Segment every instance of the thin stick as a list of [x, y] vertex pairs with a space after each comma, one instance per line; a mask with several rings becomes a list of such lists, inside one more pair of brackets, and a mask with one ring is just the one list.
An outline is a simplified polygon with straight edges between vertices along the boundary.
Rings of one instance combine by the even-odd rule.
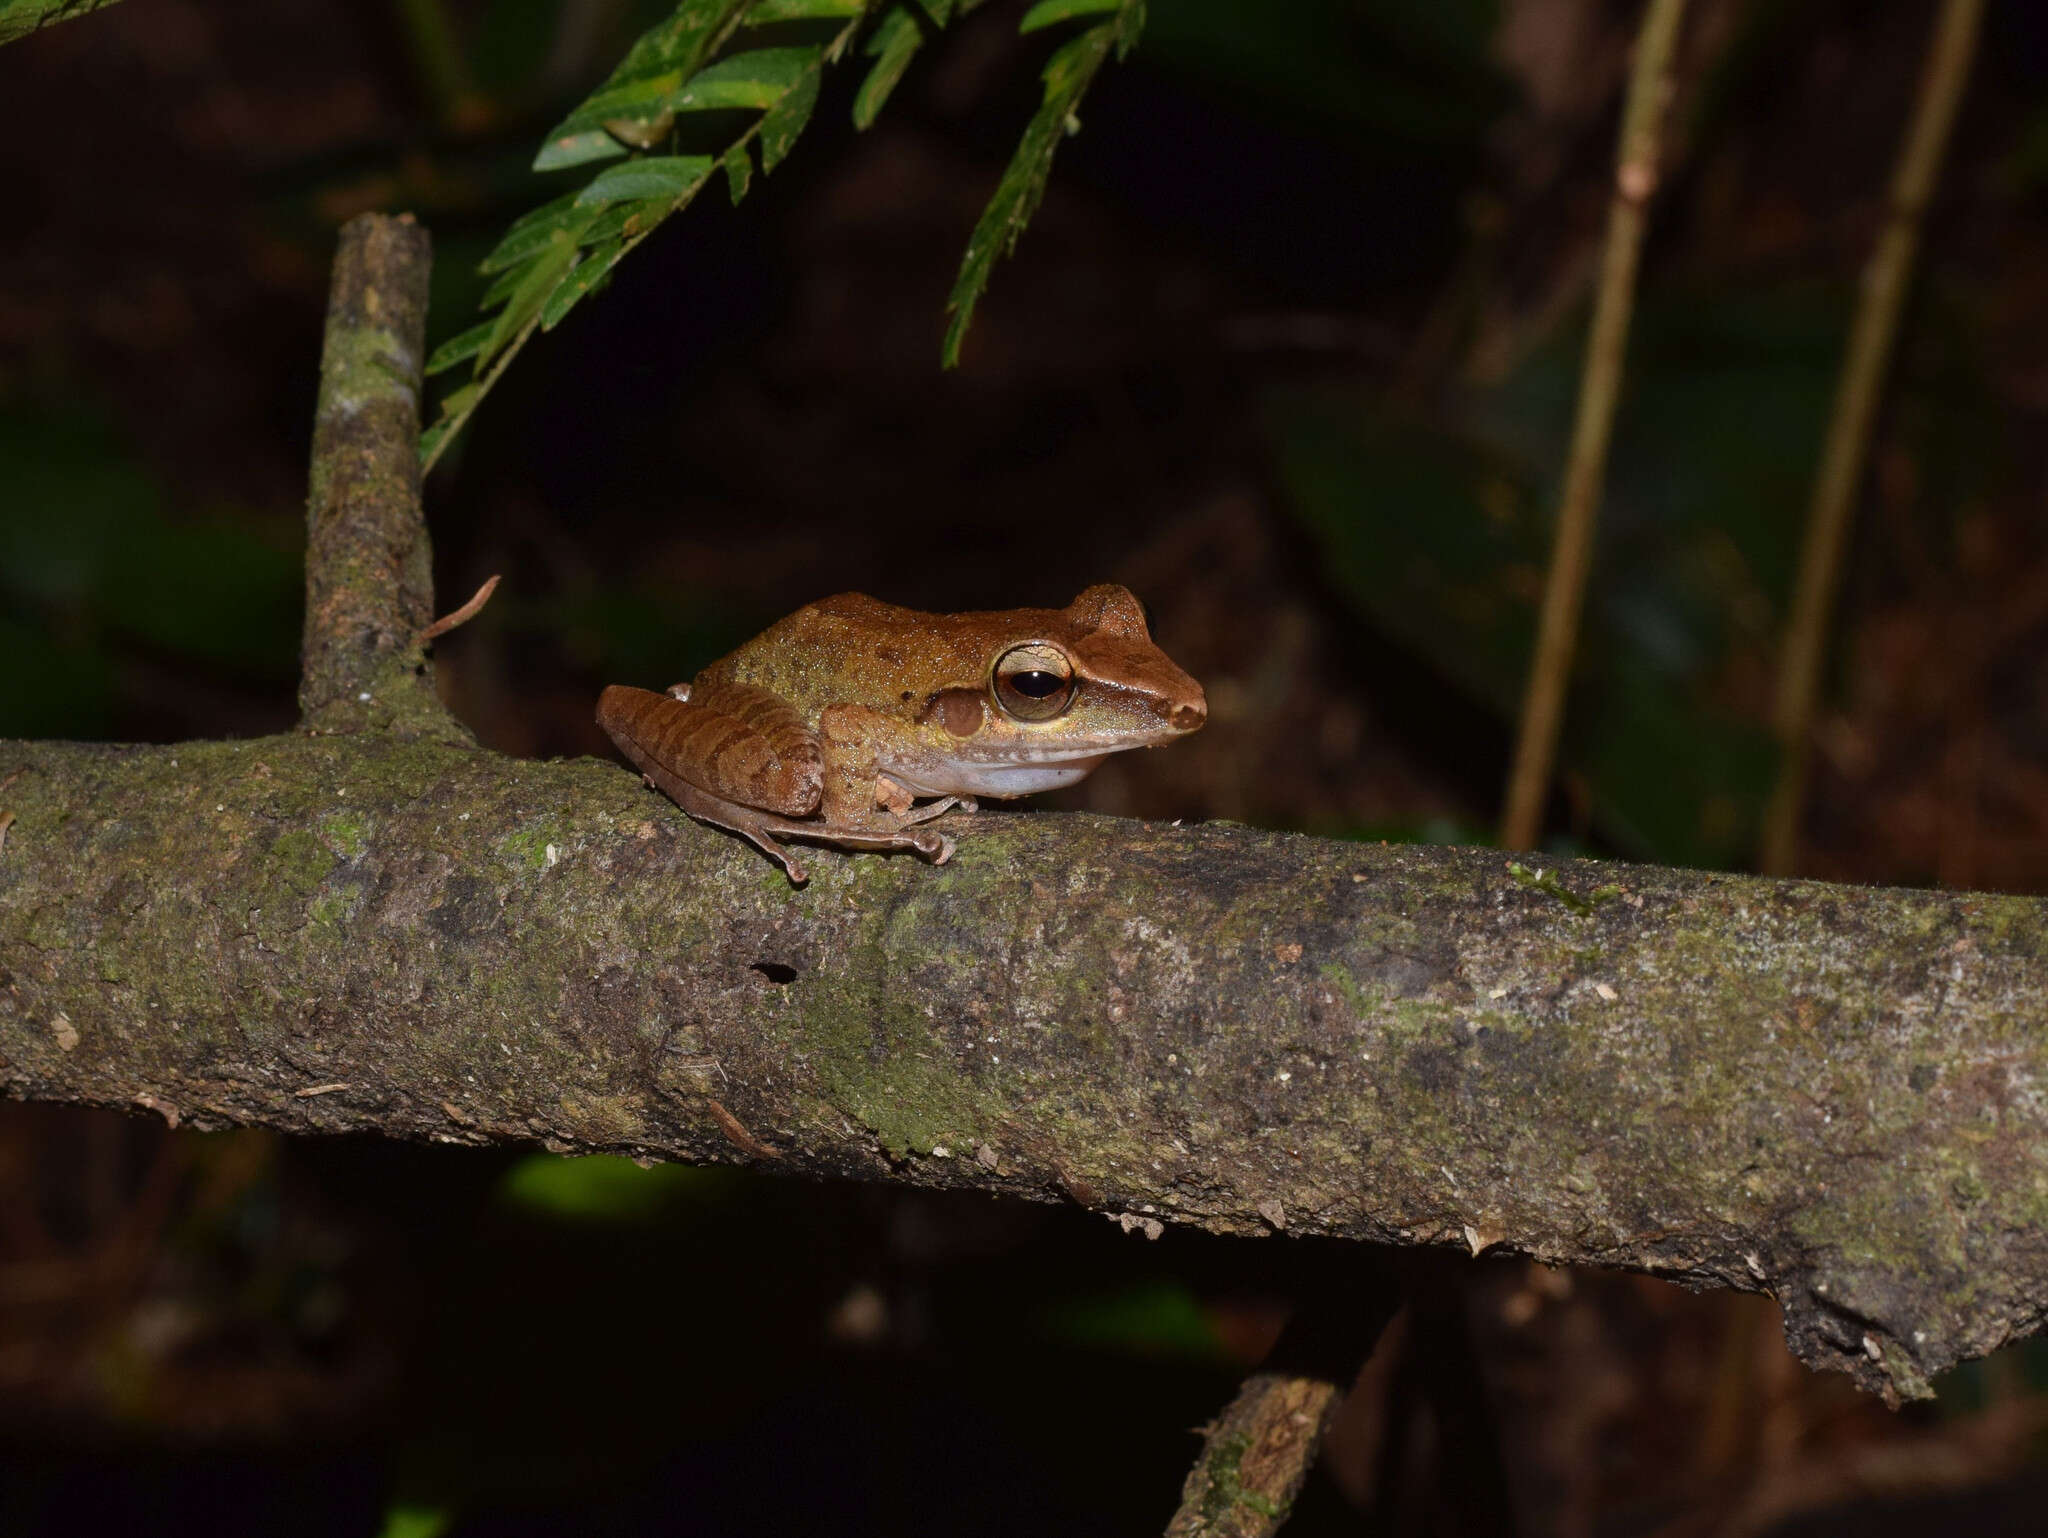
[[406, 692], [415, 678], [416, 636], [433, 618], [430, 548], [419, 501], [418, 411], [431, 250], [428, 234], [410, 219], [365, 214], [343, 227], [334, 265], [323, 349], [310, 474], [301, 708], [307, 723], [342, 729], [362, 724], [360, 705]]
[[1181, 1503], [1166, 1531], [1166, 1538], [1270, 1538], [1285, 1522], [1347, 1392], [1402, 1302], [1403, 1293], [1391, 1268], [1376, 1265], [1362, 1288], [1324, 1289], [1301, 1301], [1265, 1363], [1246, 1380], [1229, 1406], [1204, 1431], [1205, 1445], [1184, 1483]]
[[414, 644], [422, 646], [458, 627], [474, 617], [487, 603], [501, 580], [501, 574], [494, 574], [485, 581], [471, 598], [457, 609], [435, 621], [420, 632]]
[[1276, 1532], [1289, 1514], [1343, 1397], [1343, 1385], [1315, 1377], [1259, 1372], [1249, 1377], [1231, 1404], [1206, 1431], [1205, 1449], [1184, 1484], [1181, 1506], [1166, 1531], [1166, 1538], [1260, 1538]]
[[1661, 129], [1670, 91], [1670, 69], [1686, 0], [1650, 0], [1636, 48], [1627, 95], [1601, 274], [1561, 502], [1558, 526], [1539, 617], [1537, 640], [1501, 824], [1500, 841], [1505, 848], [1531, 848], [1537, 843], [1552, 774], [1594, 539], [1601, 489], [1620, 387], [1648, 204], [1657, 184]]
[[1781, 768], [1763, 823], [1758, 864], [1768, 874], [1790, 874], [1797, 863], [1799, 825], [1810, 759], [1810, 732], [1854, 499], [1863, 479], [1872, 431], [1918, 249], [1920, 233], [1966, 84], [1984, 9], [1983, 0], [1944, 0], [1912, 117], [1894, 173], [1887, 222], [1862, 276], [1860, 296], [1808, 515], [1806, 535], [1781, 657], [1773, 721], [1782, 749]]

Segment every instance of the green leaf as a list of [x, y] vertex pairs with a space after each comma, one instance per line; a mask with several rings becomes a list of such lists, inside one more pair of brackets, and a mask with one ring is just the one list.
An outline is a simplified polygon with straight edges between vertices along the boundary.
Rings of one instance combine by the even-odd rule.
[[729, 192], [732, 204], [737, 207], [749, 189], [753, 172], [753, 161], [749, 141], [743, 140], [733, 145], [721, 159], [721, 163], [727, 174]]
[[725, 58], [694, 77], [672, 102], [677, 109], [767, 108], [775, 105], [807, 76], [814, 79], [821, 51], [817, 47], [759, 48]]
[[607, 120], [653, 120], [672, 108], [671, 98], [698, 69], [746, 8], [747, 0], [684, 0], [669, 17], [641, 35], [602, 87], [552, 130], [534, 162], [534, 170], [555, 169], [623, 153], [623, 147], [603, 127]]
[[514, 222], [500, 242], [478, 265], [479, 272], [486, 274], [519, 265], [547, 244], [557, 231], [577, 232], [588, 222], [588, 210], [577, 207], [577, 194], [569, 193], [537, 208]]
[[639, 201], [622, 201], [606, 207], [584, 232], [582, 243], [587, 249], [614, 239], [632, 239], [648, 231], [674, 210], [673, 201], [664, 197]]
[[446, 342], [431, 355], [425, 366], [424, 373], [429, 377], [442, 372], [473, 356], [482, 349], [494, 326], [495, 321], [486, 321], [463, 332]]
[[752, 27], [778, 22], [806, 20], [842, 20], [851, 19], [861, 14], [866, 0], [760, 0], [748, 10], [745, 25]]
[[479, 300], [478, 309], [480, 313], [492, 311], [505, 302], [524, 280], [528, 270], [522, 265], [503, 272], [486, 290]]
[[609, 130], [600, 125], [589, 129], [565, 133], [558, 130], [558, 136], [550, 138], [531, 164], [535, 172], [552, 171], [628, 153], [628, 147]]
[[1141, 0], [1126, 0], [1113, 19], [1090, 28], [1061, 47], [1044, 68], [1044, 96], [972, 235], [946, 306], [952, 317], [942, 344], [942, 365], [957, 367], [961, 344], [998, 259], [1012, 250], [1042, 197], [1058, 147], [1090, 82], [1115, 47], [1120, 53], [1129, 47], [1144, 16]]
[[575, 263], [578, 248], [576, 242], [565, 234], [558, 234], [536, 260], [509, 297], [494, 326], [486, 345], [478, 353], [477, 369], [481, 369], [536, 318], [555, 286], [565, 278]]
[[601, 285], [623, 252], [624, 241], [614, 239], [592, 250], [548, 297], [541, 311], [540, 323], [543, 330], [551, 330], [579, 300]]
[[1019, 25], [1019, 34], [1028, 34], [1080, 16], [1117, 12], [1120, 8], [1121, 0], [1039, 0], [1027, 12]]
[[626, 1158], [610, 1154], [569, 1158], [535, 1153], [514, 1164], [501, 1179], [496, 1198], [507, 1205], [543, 1217], [594, 1223], [643, 1223], [673, 1217], [678, 1203], [716, 1201], [732, 1188], [732, 1180], [726, 1171], [671, 1164], [642, 1169]]
[[798, 77], [780, 100], [764, 116], [760, 125], [761, 164], [764, 174], [771, 173], [784, 158], [808, 122], [815, 107], [819, 92], [821, 71], [814, 67]]
[[417, 452], [424, 472], [437, 460], [442, 445], [459, 424], [457, 419], [451, 416], [438, 421], [422, 431]]
[[419, 1505], [415, 1503], [394, 1503], [387, 1511], [377, 1538], [441, 1538], [454, 1523], [456, 1513], [444, 1507]]
[[575, 199], [580, 207], [598, 207], [615, 202], [659, 198], [676, 200], [695, 190], [710, 172], [714, 162], [707, 156], [641, 156], [600, 173]]
[[870, 37], [864, 52], [876, 60], [856, 95], [851, 117], [857, 129], [864, 130], [871, 125], [904, 73], [923, 40], [923, 32], [914, 15], [899, 4], [889, 12]]
[[481, 383], [471, 382], [449, 393], [441, 402], [442, 424], [469, 411], [483, 393]]
[[682, 70], [670, 68], [616, 83], [610, 83], [585, 99], [564, 122], [564, 126], [596, 124], [613, 118], [648, 119], [663, 112], [686, 78]]
[[[930, 18], [935, 26], [942, 28], [947, 25], [954, 10], [953, 0], [919, 0], [921, 7]], [[960, 8], [962, 14], [971, 9], [978, 0], [971, 0]]]

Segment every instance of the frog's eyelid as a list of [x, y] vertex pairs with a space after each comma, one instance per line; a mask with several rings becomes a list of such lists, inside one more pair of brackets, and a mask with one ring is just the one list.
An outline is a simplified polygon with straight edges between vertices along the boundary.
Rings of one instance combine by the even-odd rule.
[[1070, 680], [1075, 671], [1072, 661], [1061, 647], [1045, 642], [1024, 642], [1008, 648], [997, 658], [992, 672], [999, 677], [1025, 672], [1052, 672]]

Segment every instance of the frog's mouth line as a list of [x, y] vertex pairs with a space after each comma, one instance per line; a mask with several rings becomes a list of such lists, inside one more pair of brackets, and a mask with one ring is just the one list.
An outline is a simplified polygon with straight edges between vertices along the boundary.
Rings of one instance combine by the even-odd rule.
[[1054, 766], [1086, 761], [1092, 764], [1116, 753], [1132, 749], [1162, 745], [1186, 734], [1164, 728], [1147, 734], [1120, 733], [1112, 740], [1067, 737], [1058, 743], [1041, 746], [1014, 738], [987, 743], [971, 743], [942, 753], [949, 763], [980, 768]]

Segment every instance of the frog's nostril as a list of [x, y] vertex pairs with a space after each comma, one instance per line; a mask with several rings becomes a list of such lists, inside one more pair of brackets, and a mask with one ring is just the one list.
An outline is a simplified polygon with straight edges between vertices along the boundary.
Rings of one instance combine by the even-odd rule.
[[1182, 731], [1192, 731], [1203, 725], [1206, 719], [1206, 709], [1198, 705], [1181, 705], [1174, 709], [1170, 718], [1173, 728]]

